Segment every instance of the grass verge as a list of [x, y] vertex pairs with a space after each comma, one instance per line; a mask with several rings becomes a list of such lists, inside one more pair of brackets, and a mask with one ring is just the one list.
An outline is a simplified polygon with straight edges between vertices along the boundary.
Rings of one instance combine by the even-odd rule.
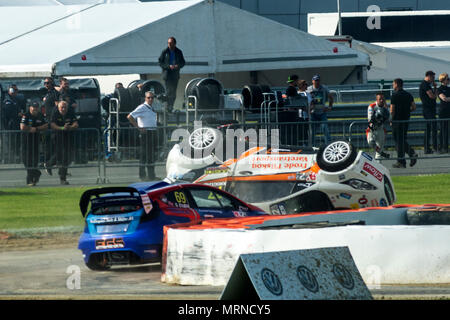
[[[35, 232], [46, 232], [50, 231], [69, 232], [83, 229], [84, 222], [79, 209], [79, 200], [82, 193], [86, 190], [96, 186], [78, 187], [71, 186], [69, 187], [47, 188], [42, 187], [30, 188], [13, 188], [0, 190], [0, 230], [11, 232], [25, 233], [31, 229]], [[450, 174], [439, 174], [435, 175], [405, 176], [392, 176], [397, 197], [397, 204], [450, 204]]]

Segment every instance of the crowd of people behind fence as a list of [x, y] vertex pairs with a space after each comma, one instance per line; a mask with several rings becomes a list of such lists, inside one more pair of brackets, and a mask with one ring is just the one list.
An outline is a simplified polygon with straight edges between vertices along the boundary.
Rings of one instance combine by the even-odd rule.
[[[27, 170], [26, 182], [31, 187], [38, 183], [41, 173], [39, 169], [39, 143], [42, 136], [44, 155], [44, 168], [48, 174], [52, 176], [52, 168], [57, 167], [61, 185], [67, 185], [68, 167], [73, 159], [73, 131], [79, 127], [75, 111], [77, 107], [75, 96], [69, 85], [69, 80], [63, 77], [59, 79], [60, 84], [56, 87], [52, 77], [46, 77], [43, 82], [46, 89], [45, 95], [39, 103], [35, 101], [27, 104], [18, 94], [20, 89], [14, 84], [10, 85], [2, 105], [2, 130], [22, 130], [22, 135], [2, 135], [2, 145], [7, 147], [9, 156], [21, 158]], [[408, 131], [411, 112], [416, 109], [414, 97], [403, 89], [403, 80], [397, 77], [392, 84], [393, 92], [389, 107], [383, 92], [378, 92], [367, 109], [368, 123], [366, 134], [368, 145], [375, 150], [375, 160], [386, 159], [391, 156], [384, 149], [388, 124], [391, 125], [398, 161], [392, 165], [396, 168], [406, 168], [405, 154], [409, 155], [411, 168], [417, 163], [418, 155], [408, 143]], [[283, 97], [286, 103], [283, 112], [292, 107], [286, 122], [296, 122], [296, 142], [302, 144], [309, 140], [314, 147], [322, 143], [315, 138], [323, 138], [324, 145], [332, 142], [328, 123], [328, 114], [333, 108], [334, 99], [327, 86], [322, 84], [320, 74], [315, 74], [311, 80], [311, 84], [295, 75], [289, 76], [287, 89]], [[419, 89], [419, 94], [423, 109], [423, 116], [426, 121], [426, 128], [424, 138], [424, 153], [448, 153], [448, 135], [450, 112], [450, 95], [449, 78], [447, 73], [440, 74], [438, 78], [441, 85], [437, 87], [434, 71], [427, 71]], [[152, 104], [155, 97], [152, 92], [145, 92], [145, 101], [126, 116], [131, 125], [139, 129], [141, 149], [140, 153], [139, 176], [143, 180], [156, 178], [154, 164], [155, 160], [157, 116]], [[168, 47], [162, 51], [159, 61], [170, 98], [167, 105], [168, 111], [172, 109], [175, 99], [180, 70], [185, 63], [182, 51], [176, 47], [176, 40], [172, 36], [168, 40]], [[297, 98], [303, 99], [300, 107], [291, 102]], [[288, 126], [280, 126], [281, 132], [289, 133]], [[122, 83], [117, 83], [116, 87], [123, 87]], [[317, 135], [320, 129], [323, 135]], [[440, 103], [437, 109], [437, 99]]]
[[[40, 143], [40, 138], [43, 137], [44, 160], [44, 168], [49, 175], [53, 175], [53, 168], [57, 167], [61, 185], [67, 185], [68, 167], [73, 160], [74, 150], [74, 138], [73, 133], [79, 126], [75, 111], [77, 107], [76, 97], [69, 84], [69, 80], [63, 77], [59, 78], [59, 86], [56, 86], [52, 77], [46, 77], [43, 82], [46, 89], [45, 95], [40, 102], [29, 101], [27, 106], [25, 100], [20, 98], [19, 90], [15, 84], [10, 85], [0, 110], [1, 120], [0, 130], [4, 131], [1, 135], [1, 145], [0, 156], [10, 159], [14, 163], [21, 158], [27, 171], [26, 182], [28, 186], [35, 186], [39, 181], [41, 174], [39, 169]], [[127, 118], [131, 125], [139, 129], [140, 145], [141, 145], [139, 175], [142, 180], [156, 179], [154, 166], [157, 141], [157, 136], [155, 131], [157, 123], [157, 116], [152, 104], [155, 97], [153, 92], [145, 92], [145, 101], [129, 114]], [[176, 41], [175, 37], [168, 37], [167, 47], [163, 49], [158, 61], [162, 71], [162, 77], [165, 82], [168, 111], [172, 110], [176, 98], [176, 94], [180, 73], [180, 69], [184, 67], [185, 61], [182, 51], [176, 47]], [[115, 88], [123, 88], [123, 83], [117, 82]], [[15, 134], [16, 130], [22, 130], [22, 135]], [[5, 131], [13, 131], [9, 133]]]
[[67, 185], [67, 169], [72, 160], [73, 152], [73, 137], [72, 132], [78, 128], [78, 121], [75, 115], [76, 102], [75, 96], [69, 86], [69, 80], [63, 77], [59, 79], [60, 85], [55, 87], [53, 78], [47, 77], [43, 81], [46, 91], [41, 102], [33, 101], [27, 103], [17, 98], [19, 90], [15, 84], [10, 85], [2, 105], [2, 128], [6, 131], [22, 130], [22, 134], [7, 133], [2, 135], [3, 156], [13, 160], [21, 158], [27, 170], [26, 183], [30, 186], [36, 185], [39, 181], [41, 174], [39, 167], [39, 147], [42, 136], [44, 149], [44, 167], [47, 173], [52, 176], [52, 167], [57, 167], [61, 185]]
[[[391, 127], [398, 161], [393, 164], [393, 168], [406, 168], [405, 154], [409, 155], [411, 168], [417, 163], [418, 155], [408, 142], [408, 132], [411, 112], [417, 110], [413, 95], [403, 89], [403, 81], [400, 77], [393, 80], [392, 87], [393, 91], [390, 106], [387, 103], [383, 92], [378, 92], [375, 97], [376, 101], [370, 104], [367, 111], [368, 119], [368, 126], [366, 132], [367, 143], [375, 152], [375, 159], [379, 160], [391, 157], [384, 149], [388, 123]], [[422, 103], [423, 116], [426, 122], [424, 138], [424, 154], [441, 153], [448, 153], [448, 142], [450, 110], [450, 96], [449, 77], [447, 73], [441, 73], [438, 78], [441, 85], [438, 87], [435, 81], [435, 72], [427, 71], [419, 89], [419, 97]], [[302, 127], [306, 127], [309, 120], [312, 124], [311, 139], [313, 147], [318, 144], [316, 140], [319, 128], [326, 145], [331, 141], [327, 114], [332, 110], [334, 99], [327, 86], [323, 85], [319, 74], [312, 76], [312, 84], [308, 86], [308, 82], [301, 79], [296, 75], [289, 76], [285, 96], [287, 100], [302, 96], [307, 99], [307, 104], [298, 110], [296, 119]], [[306, 135], [305, 130], [299, 129], [300, 135], [304, 140]], [[439, 108], [437, 108], [437, 101], [439, 101]]]

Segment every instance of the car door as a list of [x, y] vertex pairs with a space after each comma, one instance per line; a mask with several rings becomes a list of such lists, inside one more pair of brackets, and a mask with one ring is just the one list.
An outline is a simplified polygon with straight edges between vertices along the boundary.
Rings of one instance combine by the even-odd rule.
[[185, 189], [188, 191], [192, 201], [192, 204], [202, 219], [247, 216], [248, 208], [231, 197], [226, 194], [214, 189], [197, 187], [190, 187]]
[[179, 223], [192, 221], [196, 221], [200, 219], [200, 217], [196, 211], [192, 207], [192, 202], [186, 192], [185, 188], [177, 188], [179, 189], [172, 190], [160, 196], [160, 208], [164, 213], [166, 217], [166, 223]]

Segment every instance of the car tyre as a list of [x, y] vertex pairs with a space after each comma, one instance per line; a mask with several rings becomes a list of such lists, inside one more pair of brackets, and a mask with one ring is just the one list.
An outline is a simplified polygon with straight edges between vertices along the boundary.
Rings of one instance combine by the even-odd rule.
[[330, 172], [337, 172], [345, 169], [349, 167], [355, 160], [357, 156], [357, 151], [355, 147], [350, 143], [346, 141], [336, 141], [324, 146], [319, 148], [317, 155], [317, 164], [322, 170]]
[[106, 260], [106, 256], [103, 254], [92, 254], [90, 257], [88, 262], [86, 262], [86, 266], [91, 270], [96, 271], [105, 271], [110, 269], [110, 267], [107, 262]]
[[203, 127], [196, 129], [190, 134], [189, 139], [189, 144], [191, 148], [195, 151], [202, 151], [203, 153], [211, 151], [216, 148], [219, 143], [219, 134], [218, 130], [212, 128], [206, 127]]

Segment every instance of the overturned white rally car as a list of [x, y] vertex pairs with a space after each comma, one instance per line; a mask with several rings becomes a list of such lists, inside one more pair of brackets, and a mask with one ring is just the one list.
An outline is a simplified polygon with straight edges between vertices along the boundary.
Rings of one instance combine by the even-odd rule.
[[[249, 203], [256, 205], [268, 213], [275, 214], [289, 214], [346, 209], [355, 209], [367, 207], [382, 207], [394, 204], [396, 197], [389, 170], [373, 159], [371, 155], [355, 149], [353, 145], [346, 141], [335, 141], [324, 147], [294, 150], [253, 147], [240, 154], [238, 158], [221, 161], [212, 154], [202, 158], [195, 158], [184, 155], [179, 144], [175, 145], [169, 153], [166, 164], [167, 176], [166, 181], [174, 182], [180, 180], [211, 185], [222, 189]], [[195, 130], [190, 137], [193, 148], [206, 148], [214, 139], [214, 132], [201, 128], [202, 145], [196, 147], [195, 140], [200, 135]]]

